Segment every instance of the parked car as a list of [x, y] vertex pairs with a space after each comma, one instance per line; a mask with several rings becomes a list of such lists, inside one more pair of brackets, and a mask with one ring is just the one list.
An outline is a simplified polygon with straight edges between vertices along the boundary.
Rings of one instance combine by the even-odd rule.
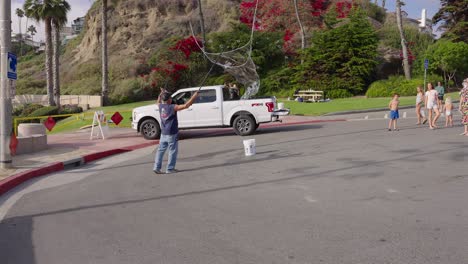
[[[217, 86], [203, 87], [193, 105], [188, 109], [178, 112], [179, 129], [213, 128], [232, 127], [237, 135], [245, 136], [253, 134], [262, 123], [276, 122], [280, 121], [280, 116], [284, 116], [289, 114], [289, 110], [286, 109], [276, 110], [276, 97], [257, 98], [245, 100], [232, 97], [228, 88], [222, 85]], [[151, 140], [160, 138], [160, 116], [157, 103], [156, 104], [140, 107], [134, 109], [132, 115], [132, 128], [138, 131], [147, 139]], [[176, 104], [185, 104], [199, 88], [186, 88], [178, 91], [172, 95], [172, 102]]]

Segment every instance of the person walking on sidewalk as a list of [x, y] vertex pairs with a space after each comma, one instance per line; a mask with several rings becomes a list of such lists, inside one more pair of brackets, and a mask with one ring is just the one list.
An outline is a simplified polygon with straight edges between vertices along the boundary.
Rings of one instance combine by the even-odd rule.
[[[432, 83], [428, 83], [427, 88], [427, 90], [425, 96], [426, 97], [425, 101], [425, 105], [428, 110], [428, 115], [429, 125], [430, 129], [434, 129], [437, 128], [436, 123], [439, 117], [440, 117], [440, 113], [438, 103], [438, 94], [436, 90], [434, 90]], [[435, 113], [434, 119], [433, 116], [433, 110]]]
[[427, 118], [425, 118], [425, 112], [423, 108], [425, 98], [422, 90], [421, 86], [418, 86], [417, 88], [416, 107], [416, 112], [418, 120], [416, 124], [419, 125], [422, 123], [423, 124], [425, 124], [427, 122]]
[[156, 153], [155, 162], [153, 170], [155, 174], [164, 174], [161, 170], [162, 166], [162, 161], [166, 151], [169, 147], [168, 162], [166, 172], [168, 174], [177, 172], [177, 170], [175, 169], [178, 151], [178, 125], [177, 112], [189, 108], [198, 96], [198, 92], [195, 92], [189, 100], [184, 103], [186, 104], [178, 105], [172, 104], [172, 99], [170, 94], [163, 90], [158, 99], [158, 105], [161, 122], [161, 133], [159, 146]]
[[445, 89], [442, 85], [441, 82], [438, 82], [438, 84], [435, 88], [436, 92], [437, 90], [438, 96], [437, 103], [439, 108], [439, 112], [443, 110], [442, 107], [444, 99]]

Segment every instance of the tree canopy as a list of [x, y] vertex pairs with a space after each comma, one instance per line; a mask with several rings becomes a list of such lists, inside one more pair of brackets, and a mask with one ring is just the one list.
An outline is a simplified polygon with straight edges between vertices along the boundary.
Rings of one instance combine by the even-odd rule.
[[468, 0], [441, 0], [441, 9], [437, 12], [433, 18], [434, 24], [441, 23], [439, 29], [444, 31], [443, 35], [443, 39], [444, 38], [456, 41], [463, 41], [468, 43]]

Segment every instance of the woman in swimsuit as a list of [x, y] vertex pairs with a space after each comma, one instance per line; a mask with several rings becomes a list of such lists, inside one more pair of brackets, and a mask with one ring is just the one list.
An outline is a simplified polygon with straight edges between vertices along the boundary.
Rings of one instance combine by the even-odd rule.
[[446, 122], [445, 127], [448, 127], [450, 124], [450, 127], [453, 127], [453, 117], [452, 113], [453, 107], [452, 100], [450, 96], [448, 96], [445, 101], [444, 107], [443, 107], [445, 112], [445, 116]]
[[418, 118], [417, 125], [420, 125], [422, 120], [423, 125], [424, 124], [428, 121], [427, 120], [425, 117], [425, 111], [421, 108], [423, 107], [425, 98], [421, 87], [419, 85], [417, 88], [416, 106], [416, 110], [417, 118]]

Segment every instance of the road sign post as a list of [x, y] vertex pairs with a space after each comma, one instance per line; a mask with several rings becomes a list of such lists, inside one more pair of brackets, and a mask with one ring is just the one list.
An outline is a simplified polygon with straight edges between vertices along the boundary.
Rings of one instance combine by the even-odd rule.
[[426, 82], [427, 76], [427, 70], [429, 66], [429, 60], [427, 59], [425, 59], [424, 64], [424, 69], [425, 67], [424, 74], [424, 91], [426, 91], [426, 84], [427, 80]]
[[[9, 77], [16, 77], [16, 56], [10, 56], [9, 52], [11, 47], [11, 0], [0, 0], [0, 168], [12, 168], [12, 161], [10, 151], [10, 139], [12, 132], [12, 121], [11, 112], [12, 106], [11, 101]], [[9, 71], [13, 74], [10, 76]]]

